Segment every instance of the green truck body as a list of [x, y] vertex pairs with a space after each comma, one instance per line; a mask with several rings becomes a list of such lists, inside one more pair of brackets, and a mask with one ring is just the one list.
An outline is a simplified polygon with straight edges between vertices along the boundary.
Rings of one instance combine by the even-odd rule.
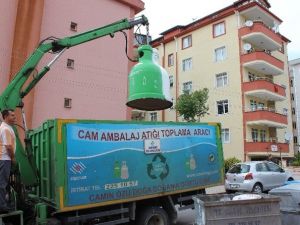
[[57, 212], [71, 211], [131, 201], [147, 199], [192, 191], [223, 183], [223, 160], [222, 147], [220, 139], [220, 126], [216, 124], [159, 123], [111, 121], [70, 120], [57, 119], [46, 121], [37, 129], [30, 132], [32, 142], [34, 158], [39, 172], [39, 184], [35, 191], [36, 196], [52, 203]]

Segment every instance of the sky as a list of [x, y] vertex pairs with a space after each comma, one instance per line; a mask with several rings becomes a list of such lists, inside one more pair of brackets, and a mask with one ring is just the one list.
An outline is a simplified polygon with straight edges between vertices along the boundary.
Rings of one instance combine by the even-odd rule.
[[[178, 25], [186, 25], [192, 22], [196, 19], [199, 19], [230, 5], [237, 0], [211, 0], [207, 1], [203, 0], [142, 0], [145, 4], [145, 9], [138, 15], [143, 14], [148, 18], [150, 24], [149, 28], [150, 34], [153, 39], [159, 37], [159, 34], [172, 27]], [[289, 61], [300, 57], [300, 0], [268, 0], [271, 5], [270, 10], [283, 21], [279, 28], [280, 33], [292, 41], [288, 46], [288, 53]]]

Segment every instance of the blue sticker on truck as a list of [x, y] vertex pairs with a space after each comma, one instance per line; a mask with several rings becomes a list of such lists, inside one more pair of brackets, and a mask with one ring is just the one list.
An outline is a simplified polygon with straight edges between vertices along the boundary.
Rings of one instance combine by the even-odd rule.
[[68, 190], [66, 206], [72, 206], [139, 197], [153, 194], [171, 192], [219, 183], [222, 179], [221, 170], [221, 162], [217, 144], [216, 127], [211, 125], [178, 125], [162, 124], [158, 125], [140, 124], [120, 124], [102, 123], [100, 124], [67, 124], [67, 186]]

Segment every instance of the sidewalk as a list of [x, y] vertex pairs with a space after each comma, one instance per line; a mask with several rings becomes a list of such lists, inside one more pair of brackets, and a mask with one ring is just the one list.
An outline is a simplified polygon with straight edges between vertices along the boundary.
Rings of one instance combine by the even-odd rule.
[[226, 193], [224, 185], [220, 185], [218, 186], [207, 188], [206, 189], [206, 194], [215, 194]]
[[300, 180], [300, 167], [286, 167], [284, 168], [286, 171], [290, 171], [293, 175], [293, 178], [296, 180]]

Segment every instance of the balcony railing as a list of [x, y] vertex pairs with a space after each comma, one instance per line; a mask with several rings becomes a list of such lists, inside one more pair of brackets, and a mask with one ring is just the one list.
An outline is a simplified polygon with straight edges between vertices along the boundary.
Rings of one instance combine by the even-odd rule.
[[240, 28], [239, 33], [243, 41], [250, 43], [255, 46], [258, 46], [264, 49], [267, 49], [272, 51], [277, 50], [279, 50], [282, 46], [282, 39], [280, 34], [275, 32], [264, 24], [262, 21], [255, 21], [251, 27], [244, 27]]
[[270, 101], [281, 101], [286, 99], [286, 95], [285, 88], [279, 85], [274, 83], [269, 79], [257, 79], [252, 81], [243, 83], [243, 90], [246, 95], [252, 96], [263, 99], [266, 99]]
[[282, 74], [284, 70], [284, 62], [272, 56], [269, 51], [249, 51], [248, 53], [241, 55], [241, 61], [243, 65], [244, 66], [250, 69], [252, 69], [258, 72], [263, 74], [276, 75]]
[[288, 153], [289, 151], [289, 144], [287, 143], [283, 143], [265, 142], [253, 142], [245, 141], [245, 151], [249, 153], [250, 152], [265, 152], [272, 153], [270, 152], [284, 153]]
[[261, 107], [253, 111], [248, 111], [244, 112], [244, 115], [247, 125], [257, 125], [270, 127], [281, 128], [286, 128], [287, 126], [287, 115], [282, 114], [275, 112], [275, 110], [271, 108]]

